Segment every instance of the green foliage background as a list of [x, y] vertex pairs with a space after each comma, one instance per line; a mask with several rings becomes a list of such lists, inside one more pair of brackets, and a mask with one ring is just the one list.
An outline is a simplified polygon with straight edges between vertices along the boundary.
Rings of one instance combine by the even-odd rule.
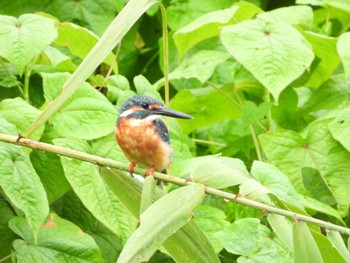
[[[105, 58], [86, 56], [100, 38], [127, 2], [123, 0], [43, 0], [33, 2], [1, 0], [0, 10], [0, 133], [12, 135], [27, 134], [29, 127], [34, 127], [28, 138], [127, 163], [113, 136], [113, 131], [120, 105], [133, 94], [145, 94], [161, 99], [170, 96], [169, 106], [194, 116], [194, 121], [169, 120], [174, 158], [170, 171], [173, 176], [192, 179], [196, 184], [180, 187], [171, 185], [155, 188], [152, 176], [142, 183], [120, 171], [43, 151], [33, 150], [0, 141], [0, 262], [175, 262], [350, 262], [349, 241], [347, 236], [245, 206], [214, 196], [205, 196], [203, 184], [286, 210], [349, 227], [350, 183], [350, 100], [350, 2], [337, 0], [307, 0], [287, 1], [183, 0], [163, 1], [167, 15], [169, 35], [169, 69], [170, 91], [165, 89], [161, 7], [156, 3], [129, 29], [120, 43]], [[63, 100], [60, 96], [69, 90], [79, 64], [100, 61], [104, 61], [75, 92]], [[60, 102], [60, 106], [43, 125], [32, 126], [43, 111]], [[138, 6], [152, 6], [153, 0], [131, 1]], [[132, 18], [133, 12], [124, 11]]]

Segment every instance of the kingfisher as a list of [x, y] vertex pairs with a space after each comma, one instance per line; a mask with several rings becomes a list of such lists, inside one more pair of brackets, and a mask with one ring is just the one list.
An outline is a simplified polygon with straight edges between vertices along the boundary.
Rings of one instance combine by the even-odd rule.
[[161, 102], [151, 97], [144, 95], [137, 95], [128, 99], [121, 107], [119, 111], [119, 117], [114, 132], [117, 142], [127, 158], [131, 162], [128, 171], [133, 177], [133, 170], [136, 164], [140, 164], [148, 168], [146, 171], [146, 176], [151, 175], [154, 171], [166, 173], [166, 168], [170, 163], [172, 156], [172, 149], [170, 145], [170, 139], [168, 130], [165, 124], [160, 118], [163, 116], [186, 119], [193, 119], [193, 117], [184, 113], [165, 107]]

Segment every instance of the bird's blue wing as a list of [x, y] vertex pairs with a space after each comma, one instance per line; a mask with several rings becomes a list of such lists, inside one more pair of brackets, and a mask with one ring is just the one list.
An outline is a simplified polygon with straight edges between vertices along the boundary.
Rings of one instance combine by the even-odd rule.
[[170, 144], [170, 139], [168, 130], [165, 124], [162, 120], [158, 119], [157, 119], [153, 121], [155, 125], [155, 129], [158, 134], [159, 134], [163, 141], [168, 142], [166, 143]]

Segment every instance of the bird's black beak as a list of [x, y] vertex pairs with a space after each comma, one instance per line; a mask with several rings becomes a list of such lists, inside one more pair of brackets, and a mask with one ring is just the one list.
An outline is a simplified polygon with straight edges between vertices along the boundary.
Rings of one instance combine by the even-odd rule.
[[188, 119], [193, 119], [193, 117], [189, 115], [182, 112], [178, 111], [162, 106], [158, 108], [154, 108], [151, 110], [153, 114], [161, 115], [166, 116], [177, 118]]

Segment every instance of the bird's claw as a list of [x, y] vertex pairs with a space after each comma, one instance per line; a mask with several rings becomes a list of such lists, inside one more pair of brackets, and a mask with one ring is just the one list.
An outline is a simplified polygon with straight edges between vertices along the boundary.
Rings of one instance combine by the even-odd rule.
[[133, 162], [132, 162], [129, 167], [128, 170], [128, 171], [132, 178], [133, 176], [134, 178], [133, 171], [133, 170], [136, 164]]
[[147, 168], [145, 175], [147, 176], [145, 177], [152, 175], [155, 169], [156, 168], [152, 167], [148, 169]]

